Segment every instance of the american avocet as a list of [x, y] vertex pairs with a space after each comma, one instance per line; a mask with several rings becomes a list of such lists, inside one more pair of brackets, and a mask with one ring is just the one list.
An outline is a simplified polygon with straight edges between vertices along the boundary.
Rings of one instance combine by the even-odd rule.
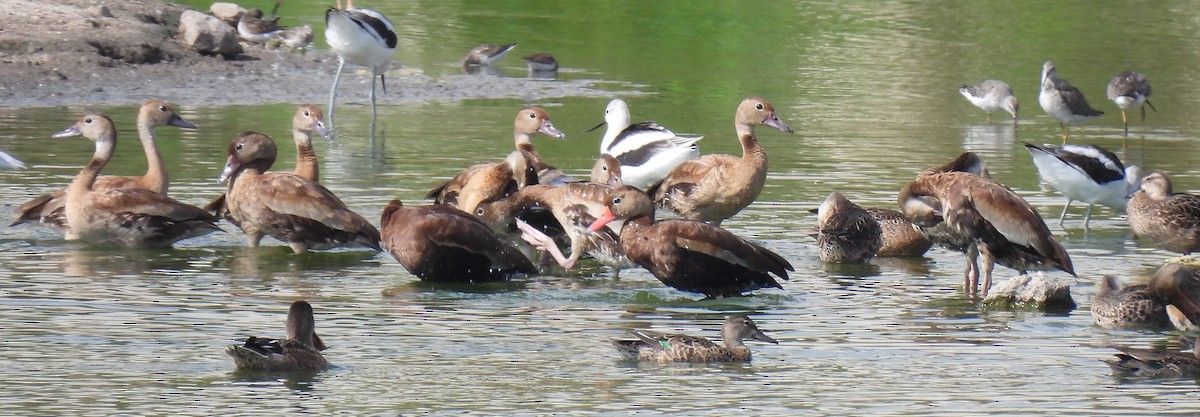
[[320, 352], [326, 348], [323, 342], [315, 332], [315, 323], [313, 310], [310, 304], [304, 301], [294, 301], [291, 306], [285, 324], [286, 336], [283, 340], [249, 336], [244, 344], [226, 347], [225, 353], [234, 359], [237, 370], [274, 371], [317, 371], [329, 369], [329, 364]]
[[138, 248], [155, 247], [168, 247], [180, 240], [201, 236], [220, 230], [215, 224], [218, 219], [202, 209], [182, 203], [156, 192], [142, 188], [122, 188], [110, 190], [96, 190], [94, 186], [99, 173], [111, 158], [116, 145], [116, 131], [110, 118], [101, 114], [87, 114], [70, 128], [54, 134], [54, 138], [82, 136], [95, 141], [95, 152], [89, 163], [73, 180], [66, 190], [65, 215], [71, 233], [84, 242], [97, 245], [113, 245]]
[[607, 129], [600, 145], [600, 154], [611, 155], [621, 163], [622, 183], [643, 189], [667, 176], [671, 171], [684, 162], [700, 156], [696, 143], [703, 137], [680, 137], [670, 130], [651, 121], [632, 124], [628, 106], [622, 99], [613, 99], [607, 105], [605, 111], [605, 121], [591, 129], [607, 124]]
[[372, 123], [376, 117], [376, 98], [374, 77], [378, 75], [382, 89], [386, 93], [385, 73], [397, 46], [398, 39], [392, 24], [383, 14], [369, 8], [356, 8], [352, 6], [352, 0], [347, 0], [346, 8], [342, 9], [339, 0], [337, 7], [328, 9], [325, 16], [327, 27], [325, 33], [326, 41], [338, 56], [339, 64], [331, 90], [328, 111], [328, 122], [332, 127], [337, 86], [345, 62], [368, 67], [372, 70], [372, 78], [370, 95], [372, 111]]
[[[157, 127], [169, 125], [194, 130], [195, 125], [181, 117], [172, 106], [160, 100], [149, 99], [143, 102], [139, 110], [136, 124], [139, 137], [147, 162], [147, 170], [144, 176], [118, 176], [106, 175], [98, 177], [92, 188], [99, 191], [123, 188], [142, 188], [167, 196], [169, 185], [167, 164], [162, 158], [157, 146], [155, 134]], [[53, 193], [42, 195], [23, 204], [16, 209], [17, 218], [12, 225], [30, 222], [39, 222], [62, 232], [69, 241], [76, 238], [67, 223], [65, 209], [67, 189], [63, 189]]]
[[229, 145], [227, 163], [219, 179], [230, 181], [226, 193], [226, 205], [233, 220], [246, 234], [248, 246], [255, 247], [263, 237], [268, 235], [287, 243], [295, 253], [299, 254], [311, 249], [323, 249], [346, 246], [360, 246], [379, 251], [380, 234], [372, 224], [347, 208], [345, 204], [321, 184], [289, 172], [266, 172], [276, 160], [277, 148], [268, 136], [254, 132], [243, 132], [233, 139]]
[[504, 45], [484, 44], [474, 48], [463, 58], [462, 65], [467, 66], [487, 66], [506, 55], [510, 51], [517, 46], [516, 42]]
[[1012, 88], [1006, 83], [999, 80], [989, 79], [972, 86], [964, 85], [958, 91], [975, 106], [987, 112], [987, 120], [990, 124], [994, 112], [1004, 110], [1011, 114], [1013, 119], [1017, 119], [1019, 106], [1017, 98], [1013, 95]]
[[645, 330], [633, 330], [629, 332], [638, 339], [623, 340], [619, 339], [611, 341], [623, 359], [658, 362], [743, 362], [751, 360], [751, 351], [744, 345], [743, 340], [759, 340], [767, 343], [778, 344], [776, 340], [763, 333], [750, 318], [742, 314], [736, 314], [728, 317], [723, 324], [721, 332], [722, 338], [720, 345], [704, 337], [662, 333]]
[[865, 210], [837, 192], [832, 192], [818, 208], [817, 241], [820, 261], [830, 263], [860, 263], [869, 261], [883, 245], [881, 225]]
[[1165, 172], [1156, 170], [1140, 180], [1140, 190], [1132, 195], [1126, 207], [1130, 227], [1136, 236], [1150, 241], [1153, 245], [1169, 251], [1187, 254], [1200, 250], [1200, 197], [1193, 194], [1173, 192], [1171, 180]]
[[[990, 287], [993, 264], [997, 263], [1017, 270], [1023, 274], [1028, 270], [1059, 269], [1074, 275], [1073, 267], [1069, 255], [1050, 232], [1043, 220], [1031, 206], [1018, 195], [1002, 184], [970, 173], [956, 171], [920, 175], [901, 190], [898, 200], [901, 210], [910, 221], [922, 227], [932, 227], [944, 222], [948, 227], [942, 231], [951, 235], [951, 241], [966, 245], [967, 266], [964, 276], [964, 290], [972, 297], [979, 295], [979, 277], [983, 275], [982, 296], [985, 298]], [[982, 254], [984, 258], [983, 271], [979, 270], [977, 259]]]
[[791, 134], [793, 130], [778, 118], [772, 105], [765, 100], [757, 97], [748, 97], [739, 104], [735, 114], [735, 126], [742, 149], [742, 157], [727, 155], [708, 155], [687, 161], [674, 168], [666, 178], [651, 187], [650, 192], [661, 205], [674, 211], [686, 219], [702, 221], [717, 225], [736, 214], [755, 200], [764, 187], [767, 171], [767, 155], [753, 132], [755, 126], [766, 125]]
[[772, 275], [786, 280], [794, 267], [779, 255], [759, 245], [749, 242], [718, 226], [691, 220], [674, 219], [655, 221], [655, 206], [650, 197], [640, 189], [627, 185], [616, 188], [609, 193], [606, 205], [599, 218], [588, 228], [594, 231], [617, 219], [626, 219], [620, 231], [621, 248], [632, 262], [645, 268], [666, 285], [682, 291], [702, 293], [711, 298], [738, 296], [746, 292], [764, 288], [782, 288]]
[[1148, 80], [1140, 73], [1133, 71], [1125, 71], [1112, 78], [1107, 87], [1107, 97], [1115, 103], [1121, 110], [1125, 135], [1128, 135], [1128, 128], [1127, 111], [1136, 108], [1141, 108], [1142, 121], [1146, 118], [1145, 105], [1149, 105], [1152, 109], [1156, 111], [1152, 103], [1147, 100], [1151, 94], [1151, 86]]
[[1103, 115], [1102, 111], [1095, 110], [1088, 104], [1082, 92], [1066, 81], [1057, 77], [1056, 67], [1053, 61], [1046, 61], [1043, 66], [1041, 81], [1041, 89], [1038, 97], [1039, 103], [1046, 113], [1060, 122], [1063, 135], [1063, 142], [1066, 143], [1068, 136], [1068, 125]]
[[1059, 226], [1063, 224], [1067, 210], [1073, 201], [1080, 201], [1088, 203], [1084, 225], [1085, 231], [1088, 227], [1093, 206], [1098, 203], [1117, 211], [1124, 211], [1130, 193], [1137, 183], [1139, 169], [1135, 166], [1125, 167], [1117, 156], [1102, 148], [1092, 145], [1065, 145], [1061, 146], [1047, 145], [1039, 146], [1027, 143], [1025, 147], [1030, 153], [1041, 177], [1066, 197], [1067, 201], [1059, 220]]

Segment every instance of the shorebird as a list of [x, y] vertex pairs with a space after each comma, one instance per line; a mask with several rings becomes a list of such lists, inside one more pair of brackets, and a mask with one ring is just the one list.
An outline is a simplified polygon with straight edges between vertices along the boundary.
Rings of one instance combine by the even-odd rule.
[[1011, 87], [1004, 81], [989, 79], [972, 86], [964, 85], [958, 91], [974, 105], [988, 113], [987, 122], [991, 122], [992, 114], [997, 111], [1004, 110], [1011, 114], [1014, 121], [1017, 120], [1017, 116], [1019, 105]]
[[462, 66], [487, 66], [506, 55], [511, 50], [517, 46], [516, 42], [504, 45], [484, 44], [476, 47], [470, 51], [462, 61]]
[[1146, 114], [1144, 106], [1149, 105], [1153, 111], [1157, 111], [1147, 98], [1151, 95], [1151, 86], [1148, 80], [1140, 73], [1133, 71], [1125, 71], [1112, 78], [1107, 87], [1107, 97], [1115, 103], [1121, 110], [1124, 129], [1124, 134], [1128, 136], [1128, 128], [1127, 111], [1136, 108], [1140, 107], [1143, 122]]
[[326, 13], [326, 41], [338, 56], [339, 64], [331, 90], [328, 111], [328, 125], [333, 126], [336, 90], [342, 70], [346, 62], [368, 67], [372, 70], [371, 94], [372, 126], [376, 117], [376, 94], [373, 80], [375, 76], [379, 76], [384, 93], [386, 93], [385, 71], [395, 51], [398, 40], [392, 24], [383, 14], [371, 9], [352, 7], [352, 0], [347, 0], [346, 8], [342, 8], [339, 0], [336, 8], [329, 8]]
[[528, 69], [532, 72], [550, 72], [559, 70], [559, 65], [553, 55], [543, 52], [521, 58], [521, 60], [527, 63]]
[[1136, 191], [1139, 169], [1135, 166], [1125, 167], [1117, 156], [1102, 148], [1092, 145], [1065, 145], [1061, 146], [1047, 145], [1039, 146], [1026, 143], [1025, 147], [1030, 153], [1041, 177], [1066, 197], [1067, 201], [1059, 220], [1059, 226], [1063, 224], [1067, 210], [1073, 201], [1081, 201], [1089, 203], [1085, 218], [1084, 228], [1087, 230], [1093, 205], [1098, 203], [1119, 211], [1124, 211], [1131, 191]]
[[610, 155], [620, 163], [623, 183], [640, 188], [645, 188], [663, 179], [682, 163], [700, 157], [697, 143], [702, 137], [683, 137], [652, 121], [632, 123], [627, 103], [620, 99], [613, 99], [607, 105], [605, 111], [605, 121], [594, 127], [589, 132], [607, 124], [607, 129], [600, 145], [601, 155]]
[[1068, 133], [1068, 125], [1103, 115], [1103, 112], [1093, 109], [1087, 102], [1082, 92], [1066, 81], [1057, 77], [1055, 64], [1051, 61], [1046, 61], [1043, 66], [1041, 81], [1041, 89], [1038, 97], [1039, 103], [1046, 113], [1060, 122], [1063, 134], [1063, 143], [1067, 143]]

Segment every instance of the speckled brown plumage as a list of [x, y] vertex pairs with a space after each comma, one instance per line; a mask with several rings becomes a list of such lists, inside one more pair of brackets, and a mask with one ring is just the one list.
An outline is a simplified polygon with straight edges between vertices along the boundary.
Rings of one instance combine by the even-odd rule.
[[735, 128], [742, 147], [742, 156], [724, 155], [708, 155], [686, 161], [675, 167], [667, 177], [650, 187], [648, 191], [661, 206], [677, 213], [683, 218], [718, 225], [724, 220], [736, 214], [753, 202], [764, 188], [767, 171], [767, 155], [754, 133], [754, 126], [766, 125], [792, 134], [792, 129], [777, 117], [772, 104], [758, 97], [748, 97], [739, 104], [735, 114]]
[[1157, 349], [1143, 349], [1120, 346], [1110, 346], [1123, 352], [1115, 355], [1117, 359], [1104, 360], [1116, 374], [1143, 377], [1200, 377], [1200, 341], [1198, 341], [1191, 352], [1185, 352]]
[[878, 222], [864, 209], [853, 203], [837, 192], [832, 192], [818, 209], [818, 230], [817, 243], [821, 262], [838, 263], [860, 263], [869, 261], [883, 245], [881, 228]]
[[311, 305], [304, 301], [296, 301], [290, 307], [286, 323], [286, 339], [273, 339], [250, 336], [243, 345], [234, 345], [226, 348], [225, 353], [233, 359], [238, 370], [268, 371], [319, 371], [329, 369], [329, 364], [320, 352], [326, 348], [323, 342], [315, 332], [315, 321]]
[[779, 343], [763, 333], [748, 316], [737, 314], [726, 318], [722, 328], [722, 343], [718, 344], [707, 338], [676, 334], [669, 334], [644, 330], [633, 330], [629, 331], [638, 339], [627, 340], [621, 339], [613, 340], [613, 345], [624, 359], [659, 362], [743, 362], [751, 360], [751, 351], [744, 345], [743, 340], [757, 340], [775, 344]]
[[876, 253], [876, 257], [913, 257], [922, 256], [934, 243], [915, 225], [906, 219], [900, 211], [878, 208], [866, 208], [865, 210], [877, 221], [881, 229], [882, 245]]
[[391, 255], [412, 274], [423, 280], [439, 282], [481, 282], [507, 280], [516, 273], [533, 274], [537, 272], [535, 266], [511, 243], [502, 239], [482, 221], [450, 205], [437, 205], [409, 208], [404, 207], [400, 201], [394, 200], [384, 209], [381, 220], [383, 244]]
[[654, 221], [654, 203], [645, 193], [635, 187], [624, 186], [614, 189], [609, 195], [606, 209], [589, 229], [596, 230], [615, 219], [626, 219], [620, 234], [621, 245], [627, 257], [635, 263], [647, 269], [664, 284], [682, 291], [702, 293], [711, 298], [735, 296], [760, 288], [781, 287], [771, 274], [786, 280], [793, 267], [779, 255], [756, 244], [748, 242], [717, 226], [691, 220], [670, 220]]
[[1200, 197], [1186, 193], [1173, 193], [1170, 177], [1165, 172], [1156, 170], [1142, 179], [1139, 191], [1132, 196], [1126, 208], [1129, 224], [1134, 234], [1155, 246], [1169, 251], [1187, 254], [1197, 251], [1200, 246]]
[[1165, 328], [1170, 325], [1165, 310], [1166, 302], [1147, 285], [1143, 284], [1133, 285], [1125, 285], [1119, 278], [1111, 276], [1104, 276], [1098, 286], [1098, 292], [1092, 302], [1091, 313], [1096, 324], [1101, 327], [1111, 329], [1126, 329], [1143, 328], [1158, 329]]

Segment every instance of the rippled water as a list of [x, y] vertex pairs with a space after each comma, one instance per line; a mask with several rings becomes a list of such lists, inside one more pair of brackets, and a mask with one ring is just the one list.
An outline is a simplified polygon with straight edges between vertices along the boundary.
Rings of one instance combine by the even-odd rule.
[[[1073, 209], [1064, 229], [1051, 225], [1081, 274], [1071, 290], [1080, 308], [1066, 314], [995, 310], [968, 301], [960, 294], [962, 256], [935, 249], [921, 259], [880, 259], [865, 267], [822, 265], [808, 236], [816, 218], [807, 211], [836, 189], [862, 205], [893, 207], [897, 190], [920, 170], [970, 149], [986, 157], [993, 174], [1053, 219], [1065, 201], [1041, 182], [1021, 142], [1057, 142], [1058, 125], [1040, 112], [1035, 94], [1042, 61], [1056, 59], [1060, 75], [1080, 87], [1107, 117], [1072, 129], [1074, 142], [1106, 146], [1132, 163], [1171, 171], [1178, 189], [1199, 189], [1193, 140], [1199, 128], [1187, 109], [1196, 108], [1197, 11], [1189, 2], [1143, 3], [1139, 26], [1127, 24], [1124, 8], [1061, 3], [870, 2], [865, 4], [700, 2], [684, 8], [671, 4], [489, 2], [485, 4], [438, 2], [371, 5], [390, 15], [402, 32], [398, 63], [433, 74], [458, 76], [454, 61], [481, 41], [522, 43], [499, 67], [505, 76], [525, 76], [518, 56], [544, 50], [554, 52], [566, 68], [559, 77], [638, 84], [646, 94], [626, 97], [637, 120], [654, 119], [677, 131], [704, 135], [703, 153], [737, 153], [729, 116], [742, 97], [753, 93], [770, 99], [797, 134], [759, 131], [771, 159], [770, 178], [760, 200], [724, 225], [784, 255], [797, 269], [785, 287], [734, 300], [702, 301], [665, 287], [643, 270], [628, 271], [615, 281], [593, 263], [577, 273], [531, 277], [495, 287], [438, 287], [419, 282], [387, 255], [343, 250], [297, 256], [275, 242], [249, 250], [235, 229], [182, 243], [172, 250], [133, 252], [84, 247], [41, 228], [22, 226], [0, 230], [0, 335], [5, 414], [238, 414], [280, 412], [379, 414], [732, 414], [1075, 414], [1134, 415], [1193, 412], [1199, 403], [1195, 380], [1119, 380], [1098, 360], [1111, 356], [1110, 343], [1163, 346], [1169, 334], [1104, 330], [1092, 326], [1088, 309], [1101, 273], [1133, 279], [1149, 275], [1169, 254], [1136, 243], [1121, 216], [1097, 207], [1089, 234], [1080, 230], [1083, 208]], [[524, 103], [509, 99], [382, 107], [379, 136], [365, 138], [369, 108], [351, 103], [338, 110], [341, 138], [317, 144], [324, 183], [371, 221], [393, 196], [417, 204], [426, 190], [471, 163], [507, 154], [512, 118]], [[285, 143], [294, 103], [245, 107], [211, 107], [168, 96], [201, 130], [160, 129], [160, 143], [171, 167], [173, 197], [200, 205], [224, 189], [214, 181], [224, 160], [223, 147], [236, 132], [256, 128]], [[7, 212], [24, 200], [65, 185], [92, 152], [88, 141], [48, 139], [84, 112], [84, 108], [0, 108], [0, 146], [31, 164], [30, 170], [0, 172], [0, 210]], [[748, 312], [780, 345], [752, 343], [753, 363], [720, 365], [649, 365], [620, 362], [608, 341], [632, 327], [679, 331], [711, 337], [729, 312]], [[222, 349], [249, 335], [280, 335], [289, 300], [310, 299], [334, 369], [318, 375], [236, 375]], [[569, 140], [534, 139], [542, 154], [559, 167], [582, 174], [591, 165], [601, 133], [583, 133], [601, 119], [606, 99], [563, 97], [540, 100]], [[1116, 108], [1102, 96], [1108, 78], [1125, 69], [1138, 69], [1154, 82], [1157, 111], [1134, 121], [1125, 147]], [[1023, 103], [1020, 123], [988, 123], [955, 89], [985, 78], [1005, 79]], [[145, 168], [131, 135], [136, 102], [106, 109], [128, 132], [108, 173], [137, 174]], [[286, 2], [289, 24], [320, 23], [321, 3]], [[277, 169], [291, 169], [291, 149], [285, 146]], [[997, 280], [1015, 274], [998, 267]]]

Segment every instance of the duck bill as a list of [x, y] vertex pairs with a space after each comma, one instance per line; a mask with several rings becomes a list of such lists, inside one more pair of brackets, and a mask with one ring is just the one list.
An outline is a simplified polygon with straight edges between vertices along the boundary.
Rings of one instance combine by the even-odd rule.
[[224, 182], [228, 180], [238, 169], [240, 167], [240, 163], [236, 159], [234, 155], [230, 155], [227, 160], [227, 162], [222, 172], [218, 178], [218, 182]]
[[554, 138], [565, 139], [566, 135], [562, 132], [553, 126], [550, 120], [546, 119], [541, 122], [538, 128], [538, 132]]
[[197, 127], [196, 125], [184, 119], [178, 115], [174, 115], [166, 124], [182, 128], [191, 129], [196, 129]]
[[757, 331], [753, 338], [756, 340], [774, 344], [778, 344], [778, 341], [768, 336], [761, 331]]
[[598, 219], [588, 227], [588, 230], [594, 232], [599, 230], [609, 223], [615, 220], [616, 216], [612, 213], [610, 208], [604, 207]]
[[587, 130], [585, 131], [587, 132], [591, 132], [596, 130], [600, 128], [601, 127], [606, 125], [606, 122], [600, 122], [599, 124], [594, 127]]
[[53, 138], [62, 138], [80, 136], [82, 135], [82, 133], [77, 126], [73, 125], [72, 126], [64, 130], [55, 133], [50, 136]]
[[769, 126], [777, 129], [784, 132], [789, 133], [793, 133], [793, 129], [789, 126], [783, 122], [772, 112], [768, 117], [763, 120], [763, 125]]
[[312, 124], [311, 131], [327, 139], [332, 140], [332, 132], [325, 124], [322, 120], [318, 119]]

